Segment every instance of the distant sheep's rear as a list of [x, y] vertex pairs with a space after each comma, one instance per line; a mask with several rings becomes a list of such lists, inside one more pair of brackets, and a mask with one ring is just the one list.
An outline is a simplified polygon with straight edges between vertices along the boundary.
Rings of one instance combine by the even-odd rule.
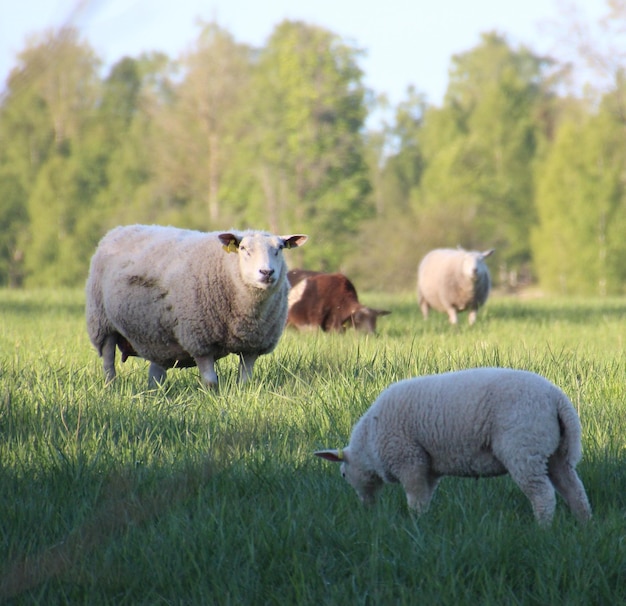
[[458, 249], [436, 249], [429, 252], [421, 261], [418, 268], [417, 291], [418, 301], [424, 317], [427, 318], [430, 308], [446, 313], [451, 324], [457, 324], [457, 312], [469, 311], [469, 324], [474, 324], [478, 309], [486, 303], [491, 287], [490, 272], [484, 260], [494, 252], [494, 248], [483, 252]]

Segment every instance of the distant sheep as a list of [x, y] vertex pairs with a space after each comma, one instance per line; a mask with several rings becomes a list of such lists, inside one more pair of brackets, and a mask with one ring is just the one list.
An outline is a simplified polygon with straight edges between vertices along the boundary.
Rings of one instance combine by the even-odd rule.
[[303, 270], [291, 270], [288, 275], [290, 280], [295, 280], [295, 272], [301, 272], [299, 281], [295, 282], [289, 294], [289, 306], [287, 325], [297, 328], [318, 327], [325, 331], [334, 331], [341, 332], [351, 327], [366, 333], [375, 333], [377, 318], [392, 312], [366, 307], [359, 302], [355, 287], [347, 277], [340, 273], [322, 273]]
[[341, 464], [342, 474], [366, 504], [373, 503], [377, 491], [384, 482], [400, 482], [405, 490], [409, 508], [419, 513], [426, 511], [441, 476], [477, 477], [509, 474], [531, 502], [535, 517], [542, 526], [551, 523], [556, 506], [555, 489], [560, 493], [576, 517], [583, 522], [591, 517], [591, 510], [584, 487], [575, 470], [582, 455], [580, 422], [574, 407], [562, 391], [543, 377], [527, 371], [498, 368], [478, 368], [403, 380], [388, 387], [354, 426], [349, 445], [342, 450], [317, 450], [316, 455]]
[[300, 246], [308, 239], [303, 235], [278, 236], [255, 230], [240, 232], [202, 232], [159, 226], [132, 225], [113, 229], [101, 239], [93, 257], [86, 286], [86, 314], [89, 337], [101, 356], [107, 381], [114, 379], [116, 347], [120, 349], [123, 361], [130, 355], [138, 355], [150, 361], [149, 382], [151, 386], [164, 381], [167, 368], [197, 365], [206, 384], [215, 388], [218, 382], [214, 361], [231, 353], [239, 355], [239, 381], [243, 384], [251, 375], [256, 358], [274, 349], [284, 329], [287, 313], [288, 286], [283, 250]]
[[309, 277], [322, 274], [323, 272], [311, 270], [299, 269], [288, 270], [287, 277], [291, 288], [303, 280]]
[[430, 308], [447, 313], [451, 324], [457, 324], [457, 312], [469, 310], [469, 325], [476, 321], [477, 310], [484, 305], [489, 295], [491, 284], [489, 270], [484, 260], [493, 253], [494, 249], [482, 252], [459, 249], [436, 249], [429, 252], [419, 264], [417, 286], [418, 301], [424, 317], [426, 319]]

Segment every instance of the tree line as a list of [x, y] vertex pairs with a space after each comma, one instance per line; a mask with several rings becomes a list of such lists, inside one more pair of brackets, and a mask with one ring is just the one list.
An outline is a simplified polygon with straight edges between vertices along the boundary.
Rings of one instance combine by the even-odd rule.
[[308, 233], [310, 245], [294, 252], [291, 265], [346, 273], [364, 290], [413, 290], [418, 261], [432, 247], [497, 248], [492, 265], [494, 280], [505, 288], [536, 281], [547, 292], [606, 295], [625, 293], [626, 249], [626, 83], [619, 67], [610, 87], [599, 96], [586, 98], [565, 92], [566, 66], [523, 46], [513, 47], [502, 34], [485, 32], [477, 46], [452, 58], [448, 88], [441, 106], [432, 105], [413, 87], [402, 102], [388, 110], [388, 119], [376, 127], [368, 126], [368, 117], [386, 102], [363, 84], [359, 49], [323, 27], [287, 20], [277, 25], [262, 49], [242, 44], [215, 22], [203, 24], [191, 50], [175, 60], [158, 52], [120, 59], [103, 77], [101, 62], [89, 44], [71, 26], [44, 32], [28, 41], [7, 81], [0, 106], [0, 285], [11, 287], [76, 286], [84, 283], [97, 240], [112, 226], [137, 222], [168, 224], [203, 230], [255, 227], [278, 233]]

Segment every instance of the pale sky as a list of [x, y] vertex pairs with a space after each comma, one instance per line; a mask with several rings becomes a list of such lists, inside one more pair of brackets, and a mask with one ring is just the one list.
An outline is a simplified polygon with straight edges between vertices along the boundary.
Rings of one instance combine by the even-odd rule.
[[160, 50], [174, 58], [191, 46], [199, 32], [197, 20], [210, 21], [214, 19], [240, 42], [255, 46], [264, 45], [276, 24], [284, 19], [301, 20], [325, 27], [366, 52], [360, 63], [366, 85], [377, 93], [385, 93], [393, 104], [404, 99], [407, 88], [411, 84], [431, 103], [439, 105], [447, 87], [451, 57], [479, 45], [481, 33], [495, 30], [504, 35], [514, 47], [522, 43], [537, 53], [549, 53], [554, 50], [554, 24], [563, 21], [563, 2], [573, 2], [588, 19], [597, 21], [606, 11], [606, 0], [259, 0], [0, 0], [0, 91], [3, 87], [10, 70], [15, 64], [18, 52], [24, 48], [28, 35], [67, 23], [75, 24], [108, 67], [125, 55], [136, 57], [143, 51]]

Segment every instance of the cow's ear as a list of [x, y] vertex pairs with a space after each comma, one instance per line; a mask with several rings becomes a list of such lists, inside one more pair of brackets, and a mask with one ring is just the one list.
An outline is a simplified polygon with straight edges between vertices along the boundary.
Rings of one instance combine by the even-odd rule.
[[241, 238], [232, 233], [222, 233], [218, 235], [218, 237], [222, 244], [223, 249], [227, 252], [237, 252], [240, 244]]
[[325, 450], [314, 451], [314, 455], [325, 459], [330, 461], [339, 463], [344, 462], [348, 462], [348, 459], [346, 451], [341, 449], [327, 449]]
[[283, 247], [288, 249], [295, 248], [302, 246], [308, 239], [308, 235], [288, 235], [286, 236], [281, 236], [283, 243]]

